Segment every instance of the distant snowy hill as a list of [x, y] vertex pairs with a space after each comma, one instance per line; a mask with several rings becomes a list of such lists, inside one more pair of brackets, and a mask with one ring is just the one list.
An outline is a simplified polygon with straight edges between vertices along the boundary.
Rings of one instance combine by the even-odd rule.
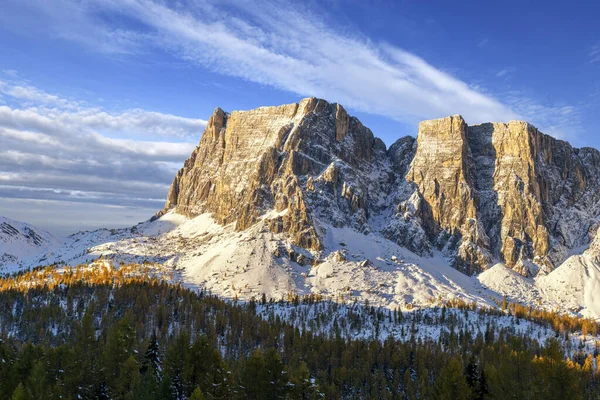
[[0, 273], [12, 272], [33, 265], [45, 263], [44, 256], [61, 243], [59, 239], [47, 232], [36, 228], [25, 223], [16, 221], [0, 216]]

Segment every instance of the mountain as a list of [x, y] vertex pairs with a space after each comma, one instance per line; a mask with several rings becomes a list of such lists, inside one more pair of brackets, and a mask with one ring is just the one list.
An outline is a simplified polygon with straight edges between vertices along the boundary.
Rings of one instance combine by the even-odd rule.
[[485, 269], [494, 260], [501, 261], [524, 275], [535, 276], [540, 270], [546, 274], [562, 263], [573, 250], [590, 243], [590, 234], [596, 231], [599, 212], [599, 173], [600, 152], [591, 148], [574, 149], [567, 143], [543, 134], [527, 122], [513, 121], [506, 124], [493, 123], [469, 127], [459, 115], [440, 120], [426, 121], [420, 124], [417, 151], [407, 178], [416, 183], [427, 205], [426, 223], [438, 246], [457, 248], [455, 260], [458, 267], [468, 272]]
[[263, 219], [273, 233], [285, 233], [295, 245], [314, 251], [322, 250], [327, 226], [351, 228], [362, 233], [376, 232], [420, 255], [430, 255], [433, 249], [442, 250], [456, 268], [468, 274], [477, 273], [500, 261], [526, 276], [548, 273], [563, 262], [573, 250], [590, 243], [600, 212], [600, 152], [591, 148], [575, 149], [567, 143], [543, 134], [527, 122], [491, 123], [469, 127], [460, 116], [421, 122], [416, 143], [410, 136], [400, 139], [389, 149], [355, 118], [349, 116], [340, 105], [313, 98], [295, 104], [227, 114], [219, 109], [214, 111], [199, 145], [174, 179], [163, 213], [171, 209], [190, 217], [210, 212], [219, 224], [235, 223], [236, 229], [242, 231]]
[[16, 221], [0, 216], [0, 273], [9, 272], [20, 269], [31, 264], [43, 264], [45, 261], [44, 257], [49, 250], [58, 245], [60, 241], [48, 232], [36, 228], [28, 224]]
[[[150, 263], [173, 271], [174, 278], [230, 298], [251, 298], [263, 294], [278, 299], [291, 293], [306, 294], [316, 293], [341, 300], [358, 299], [389, 307], [407, 307], [454, 299], [492, 306], [505, 296], [514, 301], [600, 317], [593, 300], [600, 281], [598, 253], [600, 238], [594, 241], [600, 213], [600, 152], [588, 148], [578, 149], [542, 133], [526, 122], [492, 123], [468, 126], [460, 115], [420, 123], [417, 140], [407, 135], [388, 147], [357, 119], [349, 115], [341, 105], [310, 97], [296, 104], [227, 113], [217, 107], [209, 120], [199, 144], [175, 176], [164, 208], [148, 221], [127, 229], [81, 232], [70, 237], [47, 253], [44, 263], [88, 263], [99, 257], [117, 262]], [[30, 266], [43, 263], [32, 258]]]
[[211, 117], [199, 145], [174, 179], [163, 212], [173, 208], [179, 214], [193, 217], [209, 211], [219, 224], [235, 223], [236, 230], [244, 230], [263, 219], [273, 233], [285, 232], [297, 246], [317, 251], [323, 248], [324, 232], [316, 219], [320, 217], [336, 226], [349, 226], [361, 232], [369, 232], [368, 216], [384, 206], [384, 196], [392, 191], [391, 167], [386, 156], [385, 145], [355, 118], [350, 117], [341, 106], [310, 97], [299, 103], [228, 114], [217, 108]]

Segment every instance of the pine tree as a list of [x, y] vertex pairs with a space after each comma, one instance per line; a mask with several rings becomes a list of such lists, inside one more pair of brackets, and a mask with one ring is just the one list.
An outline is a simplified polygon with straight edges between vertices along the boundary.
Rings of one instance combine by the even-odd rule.
[[435, 398], [439, 400], [468, 400], [470, 396], [470, 389], [463, 373], [461, 363], [456, 357], [452, 357], [448, 361], [445, 367], [441, 371], [435, 382], [435, 388], [434, 390]]
[[140, 369], [140, 372], [142, 375], [149, 374], [154, 378], [156, 382], [160, 382], [162, 379], [162, 361], [160, 357], [160, 349], [158, 341], [156, 337], [156, 333], [153, 333], [153, 335], [144, 356], [142, 365]]
[[310, 373], [306, 362], [301, 361], [291, 380], [293, 387], [290, 394], [292, 398], [304, 400], [315, 399], [320, 398], [320, 393], [318, 387], [310, 376]]
[[19, 383], [12, 395], [11, 399], [14, 400], [28, 400], [29, 398], [23, 384]]
[[265, 398], [270, 385], [270, 377], [265, 365], [265, 360], [262, 351], [258, 349], [252, 352], [246, 361], [241, 374], [240, 391], [248, 399], [253, 399], [255, 400]]
[[33, 366], [28, 381], [28, 387], [31, 391], [34, 398], [39, 399], [45, 397], [47, 393], [46, 388], [47, 382], [46, 369], [42, 361], [37, 361]]
[[197, 387], [192, 393], [192, 394], [189, 398], [189, 400], [204, 400], [204, 396], [201, 390]]
[[466, 368], [466, 380], [468, 384], [471, 388], [472, 389], [477, 385], [479, 378], [477, 361], [476, 361], [474, 356], [472, 354]]
[[490, 393], [485, 372], [486, 371], [482, 369], [478, 374], [478, 378], [476, 384], [472, 390], [472, 400], [483, 400], [487, 399]]
[[135, 399], [134, 393], [139, 389], [140, 383], [139, 368], [134, 357], [130, 356], [124, 363], [120, 370], [120, 375], [117, 382], [116, 389], [117, 397], [121, 399]]
[[189, 355], [190, 339], [188, 332], [183, 332], [177, 336], [167, 350], [165, 361], [165, 373], [170, 377], [171, 383], [171, 388], [175, 399], [181, 399], [185, 397], [186, 393], [190, 393], [193, 387], [189, 387], [189, 382], [185, 379], [186, 361]]
[[112, 330], [107, 339], [106, 346], [102, 355], [104, 372], [108, 387], [114, 389], [117, 380], [120, 375], [120, 368], [133, 353], [133, 349], [135, 337], [135, 332], [129, 322], [129, 317], [123, 317]]

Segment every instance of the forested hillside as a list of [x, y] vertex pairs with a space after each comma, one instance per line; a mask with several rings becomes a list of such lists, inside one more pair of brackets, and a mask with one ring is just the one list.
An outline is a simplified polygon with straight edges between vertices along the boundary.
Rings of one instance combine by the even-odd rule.
[[[208, 294], [173, 285], [150, 274], [137, 274], [125, 265], [118, 270], [106, 268], [45, 269], [0, 280], [0, 398], [27, 399], [187, 399], [279, 399], [347, 398], [402, 399], [500, 399], [511, 398], [586, 399], [600, 396], [597, 351], [586, 346], [565, 346], [583, 329], [588, 336], [597, 333], [598, 326], [590, 321], [542, 313], [505, 304], [505, 310], [478, 310], [466, 304], [405, 312], [380, 309], [358, 304], [342, 306], [314, 298], [293, 297], [289, 303], [262, 298], [246, 303], [224, 301]], [[511, 323], [497, 322], [506, 317]]]

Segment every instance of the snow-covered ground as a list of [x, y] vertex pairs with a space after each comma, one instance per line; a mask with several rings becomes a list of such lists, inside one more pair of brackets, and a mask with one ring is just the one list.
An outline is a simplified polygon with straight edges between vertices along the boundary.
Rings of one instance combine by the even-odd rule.
[[569, 357], [575, 352], [593, 353], [600, 341], [600, 336], [584, 335], [580, 332], [567, 335], [557, 335], [554, 329], [542, 324], [517, 318], [509, 315], [499, 316], [467, 310], [447, 309], [443, 311], [441, 307], [434, 307], [405, 311], [395, 316], [391, 310], [373, 309], [356, 304], [340, 304], [332, 302], [317, 302], [319, 303], [294, 305], [289, 303], [256, 304], [257, 314], [267, 321], [274, 321], [277, 317], [302, 330], [307, 330], [319, 335], [327, 336], [331, 335], [355, 339], [376, 339], [382, 341], [391, 338], [406, 342], [413, 336], [424, 341], [430, 340], [437, 343], [444, 335], [464, 333], [468, 332], [474, 338], [491, 333], [496, 337], [501, 333], [524, 337], [537, 340], [542, 346], [550, 339], [558, 339]]
[[[14, 260], [5, 260], [0, 272], [8, 272], [29, 267], [62, 263], [69, 265], [87, 264], [102, 256], [117, 266], [120, 262], [135, 263], [150, 261], [173, 269], [175, 277], [189, 287], [206, 289], [225, 298], [257, 299], [263, 294], [276, 300], [293, 295], [321, 294], [326, 299], [347, 303], [355, 300], [393, 309], [425, 308], [453, 299], [494, 307], [505, 296], [511, 301], [600, 318], [600, 301], [596, 301], [600, 287], [600, 266], [592, 256], [586, 253], [573, 256], [550, 274], [532, 279], [524, 277], [499, 263], [477, 277], [469, 277], [452, 268], [443, 256], [421, 257], [375, 233], [365, 235], [349, 228], [338, 228], [322, 223], [325, 249], [319, 255], [291, 245], [285, 237], [272, 233], [262, 221], [245, 231], [236, 231], [234, 225], [220, 226], [206, 213], [190, 220], [171, 211], [155, 221], [148, 221], [127, 229], [104, 229], [74, 234], [61, 242], [47, 234], [44, 245], [31, 249], [25, 245], [12, 245], [22, 250]], [[0, 251], [5, 253], [11, 244], [5, 241]]]
[[46, 262], [44, 258], [47, 253], [60, 245], [61, 241], [46, 231], [40, 230], [28, 224], [0, 216], [0, 272], [11, 272], [37, 264], [45, 264]]
[[600, 319], [600, 265], [593, 256], [585, 252], [583, 254], [571, 256], [561, 265], [550, 273], [534, 278], [525, 278], [502, 264], [498, 264], [480, 274], [477, 279], [489, 289], [507, 298], [512, 302], [519, 302], [539, 306], [551, 310], [558, 310], [596, 319]]

